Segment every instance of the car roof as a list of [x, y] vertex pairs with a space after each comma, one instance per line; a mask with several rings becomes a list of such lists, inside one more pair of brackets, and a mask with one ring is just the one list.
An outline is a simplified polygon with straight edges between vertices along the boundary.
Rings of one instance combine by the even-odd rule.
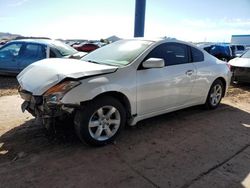
[[148, 41], [152, 42], [156, 44], [160, 44], [166, 42], [174, 42], [190, 46], [197, 49], [202, 50], [204, 50], [198, 47], [193, 43], [191, 42], [187, 42], [179, 40], [175, 38], [166, 37], [154, 38], [138, 37], [135, 38], [127, 39], [122, 39], [125, 40], [137, 40]]
[[156, 43], [167, 42], [175, 42], [184, 44], [192, 46], [197, 48], [197, 47], [194, 43], [182, 41], [175, 38], [165, 37], [157, 38], [153, 38], [139, 37], [135, 37], [137, 38], [123, 39], [121, 40], [137, 40], [148, 41]]
[[149, 41], [154, 42], [163, 41], [167, 41], [165, 40], [170, 41], [179, 41], [177, 39], [173, 38], [164, 37], [154, 38], [140, 37], [135, 37], [135, 38], [121, 39], [124, 40], [134, 40]]
[[35, 43], [47, 45], [52, 46], [56, 43], [54, 42], [60, 42], [60, 41], [48, 39], [20, 39], [16, 40], [13, 40], [7, 43], [17, 42], [26, 43]]

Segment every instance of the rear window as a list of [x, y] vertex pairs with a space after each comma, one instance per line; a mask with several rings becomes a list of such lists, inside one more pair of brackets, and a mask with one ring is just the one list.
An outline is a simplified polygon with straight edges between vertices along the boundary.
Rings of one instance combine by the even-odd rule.
[[199, 50], [195, 48], [191, 47], [192, 58], [192, 62], [199, 62], [204, 61], [204, 54]]

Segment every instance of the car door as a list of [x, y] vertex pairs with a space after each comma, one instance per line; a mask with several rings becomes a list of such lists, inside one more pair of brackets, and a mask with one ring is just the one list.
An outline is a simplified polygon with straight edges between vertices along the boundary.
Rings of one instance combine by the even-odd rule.
[[190, 47], [191, 60], [192, 64], [196, 67], [196, 77], [191, 94], [190, 95], [190, 102], [196, 104], [200, 104], [207, 96], [208, 91], [210, 87], [210, 82], [209, 84], [208, 78], [212, 76], [211, 71], [209, 67], [211, 66], [211, 62], [209, 61], [205, 61], [204, 54], [200, 49], [194, 47]]
[[45, 45], [32, 43], [27, 43], [24, 48], [23, 47], [20, 53], [19, 52], [18, 61], [19, 68], [20, 72], [22, 70], [29, 65], [39, 60], [46, 58], [46, 50]]
[[179, 106], [183, 106], [189, 103], [190, 95], [195, 78], [196, 72], [195, 66], [190, 62], [189, 51], [188, 46], [178, 43], [163, 43], [155, 48], [149, 53], [145, 59], [154, 58], [160, 58], [164, 59], [165, 63], [165, 67], [161, 68], [144, 69], [141, 64], [137, 72], [137, 109], [138, 115], [142, 115], [168, 109], [174, 108]]
[[22, 43], [10, 43], [5, 46], [3, 46], [0, 50], [0, 70], [4, 72], [8, 72], [17, 73], [18, 71], [18, 64], [17, 60], [20, 50], [22, 46]]

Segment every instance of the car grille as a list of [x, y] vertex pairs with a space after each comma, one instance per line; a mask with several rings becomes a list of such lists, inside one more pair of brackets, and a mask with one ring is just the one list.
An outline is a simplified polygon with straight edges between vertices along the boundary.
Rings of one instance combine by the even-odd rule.
[[250, 68], [242, 67], [238, 67], [232, 66], [232, 71], [235, 72], [239, 72], [250, 73]]

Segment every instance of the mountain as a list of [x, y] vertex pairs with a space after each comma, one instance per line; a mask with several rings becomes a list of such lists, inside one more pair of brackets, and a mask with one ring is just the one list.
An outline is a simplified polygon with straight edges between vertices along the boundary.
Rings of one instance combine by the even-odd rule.
[[9, 39], [7, 40], [12, 39], [14, 39], [18, 37], [21, 37], [21, 35], [8, 33], [2, 32], [0, 32], [0, 39]]

